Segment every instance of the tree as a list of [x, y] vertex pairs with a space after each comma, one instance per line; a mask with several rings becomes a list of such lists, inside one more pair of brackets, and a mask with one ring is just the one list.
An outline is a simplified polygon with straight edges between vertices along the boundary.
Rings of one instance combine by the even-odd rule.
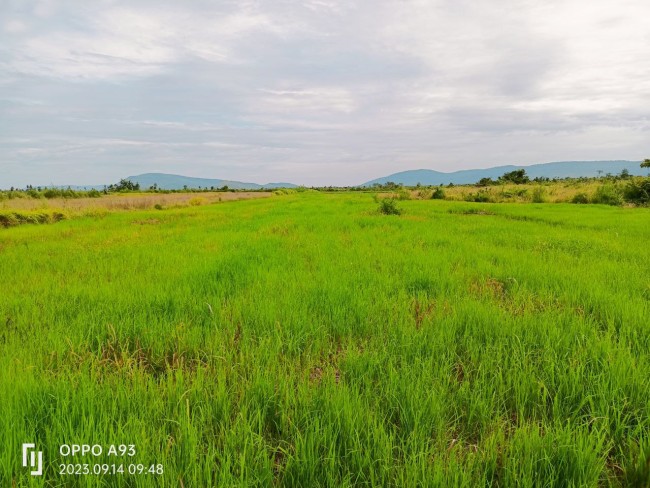
[[504, 183], [505, 182], [517, 184], [524, 184], [529, 182], [530, 180], [526, 173], [525, 169], [520, 169], [505, 173], [505, 174], [498, 178]]
[[113, 184], [108, 186], [108, 191], [115, 191], [119, 192], [124, 191], [137, 191], [141, 189], [139, 183], [134, 183], [127, 179], [121, 179], [118, 184]]
[[641, 163], [641, 168], [650, 168], [650, 159], [645, 159], [644, 162]]
[[477, 182], [476, 186], [487, 186], [494, 185], [498, 182], [495, 182], [492, 178], [488, 177], [483, 177]]

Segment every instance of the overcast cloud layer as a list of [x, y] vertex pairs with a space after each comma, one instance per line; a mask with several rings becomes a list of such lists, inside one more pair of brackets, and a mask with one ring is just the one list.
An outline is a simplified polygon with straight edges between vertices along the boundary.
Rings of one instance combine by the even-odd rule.
[[650, 156], [650, 3], [646, 0], [543, 0], [335, 1], [325, 0], [291, 1], [55, 1], [0, 0], [0, 187], [51, 184], [87, 184], [111, 182], [128, 175], [154, 171], [259, 182], [284, 181], [306, 184], [355, 184], [397, 171], [421, 168], [448, 170], [563, 160], [642, 159]]

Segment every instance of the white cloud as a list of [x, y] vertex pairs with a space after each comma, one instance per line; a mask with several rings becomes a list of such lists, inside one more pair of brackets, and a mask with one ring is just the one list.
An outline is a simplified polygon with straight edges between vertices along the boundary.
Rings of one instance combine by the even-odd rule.
[[385, 173], [417, 167], [443, 169], [563, 159], [643, 158], [648, 145], [650, 104], [650, 33], [645, 24], [650, 15], [650, 4], [642, 0], [558, 0], [485, 3], [473, 0], [387, 0], [278, 2], [251, 0], [216, 2], [201, 0], [185, 3], [155, 0], [78, 2], [76, 1], [10, 1], [0, 9], [4, 22], [0, 27], [0, 125], [7, 137], [0, 142], [10, 184], [31, 183], [49, 168], [82, 167], [75, 174], [96, 182], [93, 171], [113, 180], [133, 164], [132, 172], [162, 170], [250, 180], [293, 180], [306, 183], [356, 183]]
[[11, 19], [4, 22], [3, 27], [6, 32], [10, 34], [18, 34], [23, 32], [27, 29], [26, 24], [16, 19]]

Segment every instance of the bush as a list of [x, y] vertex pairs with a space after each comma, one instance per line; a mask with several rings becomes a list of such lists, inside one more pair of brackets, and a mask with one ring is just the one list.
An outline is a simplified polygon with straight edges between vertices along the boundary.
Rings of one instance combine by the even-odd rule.
[[28, 223], [36, 224], [51, 223], [63, 220], [67, 217], [65, 214], [59, 211], [53, 211], [49, 212], [45, 211], [11, 211], [7, 212], [0, 212], [0, 227], [10, 227]]
[[620, 190], [615, 186], [611, 184], [606, 184], [597, 188], [591, 200], [592, 203], [600, 204], [615, 205], [619, 205], [623, 203], [623, 199]]
[[635, 178], [626, 185], [623, 191], [623, 197], [626, 202], [633, 203], [639, 205], [646, 205], [650, 204], [650, 178]]
[[470, 193], [465, 196], [465, 201], [471, 202], [486, 203], [494, 201], [489, 193], [489, 192], [484, 190], [481, 190], [476, 193]]
[[200, 206], [208, 202], [207, 201], [205, 198], [199, 197], [195, 197], [191, 199], [188, 202], [190, 206]]
[[386, 215], [399, 215], [403, 212], [397, 205], [396, 200], [391, 198], [386, 198], [381, 201], [379, 207], [379, 212]]
[[588, 196], [584, 193], [579, 193], [575, 195], [571, 201], [575, 204], [588, 204], [589, 200]]
[[479, 180], [476, 184], [476, 186], [491, 186], [496, 185], [499, 183], [498, 182], [489, 177], [484, 177]]
[[543, 187], [538, 187], [533, 190], [532, 198], [532, 202], [535, 203], [544, 203], [547, 201], [546, 198], [546, 192]]
[[445, 199], [445, 193], [442, 187], [440, 187], [442, 186], [436, 187], [431, 196], [431, 199]]
[[397, 192], [397, 199], [400, 200], [411, 200], [411, 192], [405, 189], [399, 189]]
[[503, 190], [501, 192], [501, 196], [505, 198], [524, 197], [526, 197], [528, 193], [528, 189], [524, 188], [519, 189]]
[[43, 195], [38, 191], [36, 189], [30, 188], [25, 193], [30, 197], [35, 199], [39, 199], [43, 198]]
[[163, 210], [163, 206], [160, 204], [155, 204], [154, 207], [157, 210]]

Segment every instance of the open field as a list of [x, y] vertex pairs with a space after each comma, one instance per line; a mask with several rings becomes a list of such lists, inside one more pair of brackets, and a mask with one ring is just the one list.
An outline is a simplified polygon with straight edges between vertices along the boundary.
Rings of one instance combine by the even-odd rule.
[[[229, 204], [109, 213], [99, 219], [88, 216], [44, 226], [25, 225], [0, 231], [0, 486], [273, 486], [649, 486], [650, 462], [650, 209], [558, 204], [485, 204], [432, 200], [402, 201], [403, 216], [380, 215], [371, 194], [307, 192]], [[59, 476], [60, 463], [116, 463], [109, 457], [66, 459], [58, 453], [60, 444], [136, 444], [138, 464], [163, 464], [164, 475]], [[32, 479], [21, 465], [21, 443], [34, 442], [44, 452], [45, 477]]]

